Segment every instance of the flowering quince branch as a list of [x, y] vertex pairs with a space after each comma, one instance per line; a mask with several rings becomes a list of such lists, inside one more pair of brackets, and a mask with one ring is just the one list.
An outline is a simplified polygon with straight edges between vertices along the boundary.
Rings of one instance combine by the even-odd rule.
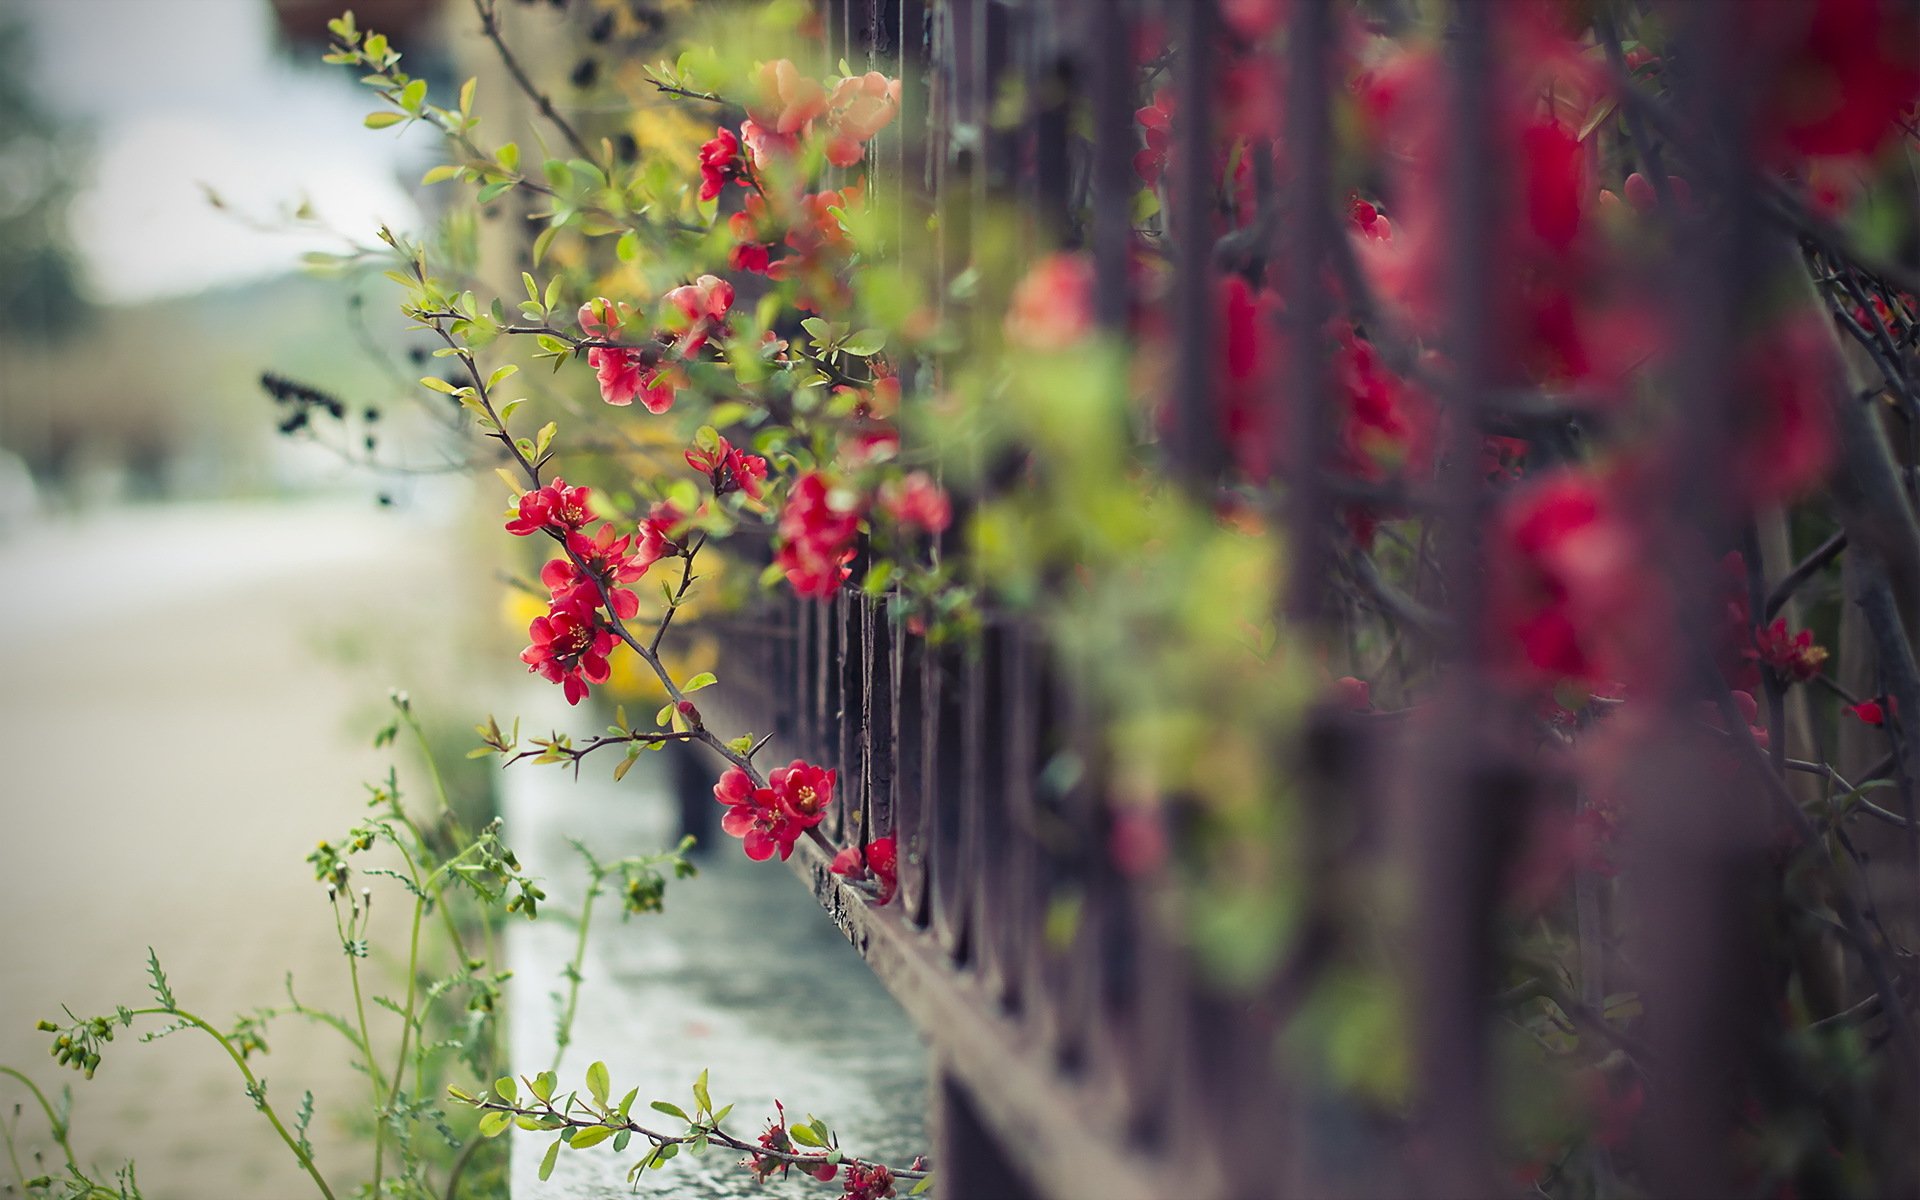
[[[587, 1097], [572, 1091], [563, 1099], [556, 1097], [557, 1077], [551, 1070], [534, 1076], [501, 1077], [489, 1092], [477, 1096], [452, 1086], [448, 1096], [483, 1113], [480, 1126], [485, 1137], [497, 1136], [511, 1127], [559, 1133], [543, 1157], [539, 1178], [549, 1178], [562, 1148], [579, 1151], [610, 1141], [615, 1152], [624, 1151], [635, 1134], [649, 1143], [649, 1152], [628, 1174], [635, 1181], [647, 1170], [661, 1168], [684, 1148], [697, 1155], [716, 1145], [747, 1154], [741, 1163], [762, 1180], [795, 1167], [824, 1183], [842, 1172], [847, 1196], [870, 1200], [894, 1196], [894, 1180], [926, 1181], [934, 1174], [918, 1160], [911, 1166], [893, 1167], [843, 1153], [831, 1128], [817, 1118], [789, 1125], [780, 1106], [767, 1131], [751, 1143], [727, 1132], [722, 1125], [734, 1105], [714, 1108], [704, 1071], [693, 1086], [694, 1112], [666, 1100], [651, 1100], [649, 1108], [686, 1123], [678, 1133], [644, 1126], [630, 1115], [639, 1093], [636, 1087], [614, 1104], [609, 1073], [604, 1063], [596, 1062], [586, 1072]], [[522, 1101], [521, 1086], [531, 1095]]]

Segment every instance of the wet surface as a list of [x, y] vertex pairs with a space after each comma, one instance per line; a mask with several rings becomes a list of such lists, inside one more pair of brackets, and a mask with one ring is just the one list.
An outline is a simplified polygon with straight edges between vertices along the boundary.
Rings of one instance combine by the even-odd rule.
[[[635, 1113], [657, 1098], [691, 1108], [691, 1082], [705, 1067], [715, 1105], [735, 1104], [726, 1129], [749, 1141], [764, 1128], [777, 1097], [795, 1119], [816, 1113], [838, 1132], [845, 1151], [900, 1164], [929, 1149], [926, 1052], [908, 1021], [792, 873], [779, 863], [751, 863], [724, 834], [700, 860], [700, 877], [668, 884], [665, 913], [621, 920], [618, 894], [604, 894], [596, 904], [574, 1039], [559, 1070], [561, 1091], [580, 1087], [586, 1067], [597, 1058], [608, 1063], [615, 1097], [638, 1085]], [[579, 835], [603, 861], [667, 847], [678, 835], [665, 756], [651, 754], [617, 785], [609, 779], [614, 760], [587, 763], [577, 784], [569, 772], [523, 764], [508, 772], [505, 801], [508, 837], [532, 872], [543, 876], [555, 914], [576, 912], [584, 886], [584, 866], [565, 838]], [[515, 927], [510, 948], [516, 973], [513, 1049], [518, 1070], [529, 1075], [552, 1061], [555, 999], [574, 940], [571, 922], [544, 919]], [[541, 1183], [536, 1171], [553, 1135], [515, 1131], [513, 1166], [515, 1200], [552, 1200], [631, 1194], [626, 1174], [644, 1152], [638, 1139], [619, 1155], [607, 1143], [578, 1153], [563, 1149], [551, 1180]], [[640, 1194], [695, 1198], [840, 1194], [840, 1188], [800, 1177], [759, 1187], [733, 1152], [715, 1148], [697, 1159], [684, 1153], [640, 1182]]]

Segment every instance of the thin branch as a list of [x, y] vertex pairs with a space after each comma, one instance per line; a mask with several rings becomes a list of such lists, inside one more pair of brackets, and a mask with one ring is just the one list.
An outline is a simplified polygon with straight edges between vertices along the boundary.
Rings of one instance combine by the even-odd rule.
[[572, 126], [557, 110], [548, 96], [537, 87], [527, 75], [509, 48], [501, 33], [498, 17], [496, 0], [473, 0], [474, 8], [481, 21], [483, 33], [495, 48], [500, 59], [524, 94], [538, 107], [544, 117], [559, 130], [581, 159], [593, 161], [592, 150]]

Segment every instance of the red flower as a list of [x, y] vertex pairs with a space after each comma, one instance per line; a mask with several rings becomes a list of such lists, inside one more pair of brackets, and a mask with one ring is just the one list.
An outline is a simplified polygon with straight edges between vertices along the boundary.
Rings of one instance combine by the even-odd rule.
[[1729, 472], [1755, 505], [1799, 497], [1823, 480], [1834, 455], [1836, 440], [1832, 419], [1843, 371], [1821, 317], [1808, 310], [1779, 322], [1750, 344], [1738, 370], [1738, 390], [1746, 399], [1737, 411]]
[[542, 570], [542, 580], [557, 599], [578, 598], [593, 606], [599, 605], [603, 584], [611, 603], [611, 611], [622, 620], [631, 619], [638, 614], [638, 598], [632, 591], [618, 585], [638, 580], [653, 562], [630, 550], [634, 535], [615, 536], [613, 525], [604, 522], [593, 536], [577, 529], [567, 536], [567, 547], [584, 565], [584, 570], [569, 558], [551, 560]]
[[722, 819], [722, 828], [728, 834], [742, 839], [744, 852], [753, 861], [765, 861], [777, 852], [783, 861], [790, 857], [795, 843], [805, 827], [796, 823], [777, 802], [773, 789], [754, 787], [749, 776], [740, 767], [729, 767], [713, 789], [716, 801], [729, 807]]
[[593, 517], [588, 504], [589, 489], [585, 487], [568, 487], [562, 478], [556, 477], [551, 483], [539, 489], [525, 493], [518, 500], [518, 516], [506, 522], [505, 529], [516, 536], [526, 536], [545, 528], [564, 533], [577, 529]]
[[[784, 1109], [780, 1102], [775, 1100], [776, 1118], [769, 1122], [767, 1129], [759, 1136], [758, 1142], [762, 1148], [787, 1153], [793, 1152], [794, 1147], [784, 1123]], [[760, 1183], [765, 1183], [776, 1171], [785, 1179], [791, 1166], [790, 1160], [772, 1155], [765, 1155], [750, 1152], [747, 1159], [742, 1160], [741, 1165], [746, 1166], [755, 1174]]]
[[1136, 110], [1135, 116], [1143, 131], [1145, 147], [1134, 156], [1133, 162], [1136, 172], [1150, 188], [1159, 183], [1169, 156], [1172, 132], [1173, 100], [1170, 87], [1156, 90], [1153, 106]]
[[878, 492], [878, 502], [882, 511], [902, 526], [937, 533], [947, 528], [951, 521], [951, 504], [945, 492], [925, 472], [916, 471], [899, 480], [890, 480], [882, 484]]
[[1880, 699], [1871, 699], [1852, 706], [1845, 706], [1844, 710], [1868, 725], [1879, 727], [1884, 726], [1889, 712], [1896, 716], [1898, 715], [1897, 701], [1888, 696], [1886, 706], [1882, 705]]
[[757, 501], [762, 495], [761, 482], [767, 476], [768, 464], [764, 457], [743, 452], [721, 435], [714, 450], [704, 451], [696, 447], [685, 452], [685, 459], [691, 467], [707, 475], [716, 497], [738, 490]]
[[797, 594], [803, 597], [830, 599], [849, 572], [845, 564], [852, 558], [859, 524], [858, 512], [836, 506], [832, 490], [818, 472], [807, 474], [795, 483], [780, 516], [779, 532], [784, 542], [775, 558]]
[[1826, 648], [1814, 644], [1812, 631], [1804, 629], [1789, 639], [1785, 618], [1779, 618], [1768, 628], [1753, 632], [1754, 648], [1747, 653], [1768, 665], [1785, 678], [1805, 682], [1818, 676], [1829, 653]]
[[866, 1164], [856, 1162], [847, 1164], [844, 1185], [844, 1200], [885, 1200], [896, 1195], [894, 1178], [889, 1168], [881, 1164]]
[[1659, 579], [1646, 569], [1640, 538], [1600, 478], [1568, 470], [1515, 493], [1501, 505], [1490, 545], [1488, 631], [1496, 650], [1518, 674], [1540, 681], [1565, 678], [1593, 684], [1620, 679], [1629, 670], [1661, 661], [1646, 641], [1658, 623], [1649, 610], [1663, 594]]
[[719, 128], [715, 137], [702, 145], [699, 152], [699, 161], [702, 182], [698, 197], [704, 202], [717, 198], [728, 179], [738, 179], [745, 185], [740, 157], [741, 145], [738, 137], [729, 129]]
[[561, 683], [568, 703], [576, 706], [588, 693], [588, 685], [606, 682], [611, 672], [607, 658], [615, 642], [612, 632], [600, 624], [594, 607], [576, 593], [554, 599], [548, 614], [534, 619], [529, 628], [530, 645], [520, 655], [531, 671], [552, 682]]
[[1380, 212], [1375, 205], [1355, 195], [1350, 199], [1349, 214], [1350, 225], [1364, 237], [1376, 241], [1391, 241], [1392, 225], [1388, 218]]
[[833, 873], [844, 876], [853, 882], [865, 881], [871, 876], [875, 882], [875, 902], [884, 905], [892, 899], [897, 889], [897, 855], [895, 839], [890, 836], [874, 840], [863, 849], [858, 846], [850, 846], [840, 851], [835, 857], [830, 868]]
[[736, 295], [732, 284], [713, 275], [701, 275], [695, 283], [675, 288], [666, 293], [665, 299], [676, 308], [686, 327], [675, 347], [676, 352], [684, 357], [696, 354], [712, 334], [723, 331], [724, 323]]
[[682, 547], [672, 535], [674, 529], [685, 518], [671, 503], [662, 501], [655, 504], [647, 517], [641, 523], [632, 559], [643, 571], [661, 558], [682, 553]]
[[[757, 222], [749, 210], [732, 214], [729, 218], [729, 229], [736, 243], [729, 253], [728, 265], [730, 270], [765, 275], [770, 271], [774, 243], [764, 240]], [[750, 203], [758, 199], [752, 196]]]
[[1778, 154], [1813, 156], [1871, 155], [1893, 131], [1904, 108], [1920, 97], [1920, 21], [1892, 0], [1774, 0], [1745, 9], [1735, 27], [1749, 56], [1757, 48], [1762, 61], [1746, 60], [1753, 80], [1767, 85], [1760, 111], [1760, 133]]
[[589, 349], [587, 359], [589, 366], [596, 368], [602, 400], [612, 406], [630, 406], [637, 397], [648, 411], [660, 415], [671, 408], [683, 379], [673, 369], [649, 364], [647, 352], [639, 349], [598, 347]]
[[1334, 681], [1334, 699], [1339, 707], [1354, 712], [1371, 712], [1373, 707], [1370, 696], [1370, 683], [1352, 676], [1344, 676]]
[[789, 766], [773, 770], [769, 775], [770, 789], [780, 808], [800, 831], [819, 824], [831, 802], [837, 774], [834, 769], [824, 769], [795, 758]]

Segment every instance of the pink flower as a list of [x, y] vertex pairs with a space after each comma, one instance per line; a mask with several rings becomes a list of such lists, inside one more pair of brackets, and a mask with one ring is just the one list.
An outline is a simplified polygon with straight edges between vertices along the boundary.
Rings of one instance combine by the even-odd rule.
[[1091, 260], [1083, 254], [1057, 253], [1040, 258], [1013, 291], [1004, 324], [1007, 341], [1033, 350], [1054, 351], [1068, 349], [1092, 334], [1095, 322], [1093, 304], [1094, 275]]
[[754, 80], [757, 95], [746, 105], [753, 122], [781, 136], [801, 134], [812, 120], [827, 110], [830, 101], [826, 88], [817, 80], [803, 75], [791, 60], [781, 59], [761, 65]]
[[731, 283], [712, 275], [701, 275], [695, 283], [670, 290], [664, 297], [678, 312], [686, 327], [674, 350], [683, 357], [696, 354], [712, 334], [722, 331], [726, 317], [733, 303], [735, 292]]
[[753, 861], [765, 861], [777, 852], [783, 861], [790, 857], [795, 843], [805, 827], [796, 823], [777, 802], [772, 788], [755, 788], [746, 772], [736, 766], [725, 771], [713, 790], [716, 801], [729, 807], [722, 819], [722, 828], [728, 834], [742, 839], [744, 852]]
[[565, 533], [577, 529], [592, 517], [588, 502], [589, 489], [585, 487], [568, 487], [562, 478], [556, 477], [551, 483], [537, 490], [524, 493], [518, 500], [518, 516], [508, 521], [505, 526], [507, 531], [517, 536], [525, 536], [544, 529]]
[[924, 471], [916, 471], [899, 480], [890, 480], [882, 484], [878, 492], [878, 503], [884, 513], [903, 527], [936, 533], [946, 529], [951, 521], [951, 504], [945, 492]]
[[596, 297], [581, 306], [577, 317], [584, 333], [591, 338], [611, 339], [617, 336], [623, 324], [615, 303], [603, 297]]

